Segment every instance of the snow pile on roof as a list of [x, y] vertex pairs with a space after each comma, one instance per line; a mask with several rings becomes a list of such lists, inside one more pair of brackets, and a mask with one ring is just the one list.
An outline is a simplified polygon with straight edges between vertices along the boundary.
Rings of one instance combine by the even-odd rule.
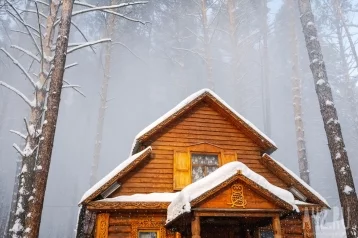
[[141, 131], [137, 134], [134, 141], [132, 146], [131, 153], [133, 153], [133, 151], [137, 143], [139, 138], [151, 130], [164, 121], [183, 108], [194, 100], [200, 96], [205, 93], [209, 93], [210, 94], [226, 107], [230, 110], [238, 117], [251, 127], [261, 136], [271, 143], [272, 145], [276, 146], [274, 142], [249, 121], [237, 112], [231, 107], [222, 99], [210, 89], [205, 88], [198, 91], [194, 93], [185, 99], [176, 106], [159, 118]]
[[143, 154], [149, 150], [151, 151], [152, 149], [151, 147], [147, 147], [146, 149], [129, 157], [129, 158], [124, 161], [108, 174], [102, 179], [93, 186], [87, 191], [84, 194], [79, 203], [81, 204], [81, 203], [94, 193], [104, 185], [115, 176], [129, 165], [139, 157]]
[[141, 194], [137, 194], [125, 196], [120, 196], [112, 198], [108, 198], [100, 200], [100, 201], [107, 202], [172, 202], [174, 198], [178, 195], [178, 191], [177, 193], [159, 193]]
[[262, 176], [256, 173], [250, 169], [244, 164], [240, 162], [232, 162], [222, 166], [212, 173], [194, 183], [189, 185], [182, 190], [174, 199], [167, 209], [167, 223], [169, 223], [180, 215], [191, 211], [191, 207], [190, 202], [203, 194], [208, 191], [212, 189], [233, 176], [240, 170], [242, 174], [247, 178], [256, 183], [262, 187], [268, 190], [282, 200], [286, 202], [292, 206], [292, 208], [298, 210], [298, 207], [296, 206], [294, 197], [291, 192], [288, 191], [271, 184]]
[[323, 202], [324, 202], [327, 207], [330, 207], [328, 203], [324, 197], [323, 197], [309, 185], [293, 172], [281, 163], [280, 162], [276, 160], [271, 157], [270, 157], [272, 160], [284, 170], [286, 171], [299, 182], [308, 190]]

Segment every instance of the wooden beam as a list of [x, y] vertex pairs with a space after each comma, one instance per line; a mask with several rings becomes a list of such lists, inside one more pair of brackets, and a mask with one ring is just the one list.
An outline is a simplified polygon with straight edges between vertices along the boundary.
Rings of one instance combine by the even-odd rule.
[[275, 238], [282, 238], [281, 230], [280, 217], [277, 215], [273, 217], [272, 222], [274, 237]]
[[109, 213], [101, 213], [97, 215], [96, 225], [95, 238], [108, 238], [108, 234], [109, 220]]
[[305, 214], [302, 214], [302, 218], [303, 232], [304, 238], [310, 238], [314, 237], [313, 232], [312, 220], [310, 214], [309, 216], [308, 212], [305, 212]]
[[192, 219], [191, 226], [192, 238], [201, 238], [200, 233], [200, 217], [198, 216], [194, 216], [193, 221]]

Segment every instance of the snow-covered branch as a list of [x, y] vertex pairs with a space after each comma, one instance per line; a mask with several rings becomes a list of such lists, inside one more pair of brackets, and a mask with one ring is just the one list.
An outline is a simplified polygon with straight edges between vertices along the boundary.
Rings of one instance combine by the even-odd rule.
[[109, 42], [112, 40], [109, 38], [105, 38], [107, 39], [103, 39], [96, 41], [83, 43], [78, 45], [78, 46], [72, 48], [67, 51], [67, 54], [69, 54], [77, 50], [97, 44], [105, 42]]
[[[85, 35], [77, 25], [77, 24], [72, 21], [71, 20], [71, 25], [76, 28], [76, 29], [82, 36], [86, 42], [90, 42], [89, 41]], [[92, 49], [92, 50], [95, 55], [96, 53], [92, 46], [89, 47]]]
[[172, 49], [184, 51], [192, 53], [198, 55], [206, 64], [208, 63], [206, 59], [198, 52], [193, 50], [182, 48], [171, 47], [173, 48]]
[[23, 152], [22, 151], [17, 144], [14, 143], [13, 146], [18, 153], [22, 156], [24, 156]]
[[72, 17], [73, 16], [84, 13], [94, 11], [104, 11], [104, 12], [112, 14], [125, 19], [131, 21], [143, 24], [144, 25], [149, 22], [144, 22], [140, 20], [128, 17], [122, 14], [107, 9], [113, 9], [125, 7], [133, 5], [144, 4], [148, 3], [148, 1], [143, 1], [124, 3], [116, 5], [106, 6], [97, 6], [89, 4], [83, 2], [75, 1], [74, 4], [77, 5], [82, 6], [89, 7], [89, 9], [85, 9], [77, 11], [72, 13]]
[[63, 84], [62, 89], [69, 88], [74, 88], [72, 89], [77, 88], [81, 88], [81, 86], [79, 85], [73, 85], [67, 84], [69, 85], [64, 85]]
[[29, 74], [21, 64], [8, 52], [3, 48], [0, 48], [0, 50], [4, 52], [13, 62], [25, 75], [30, 82], [35, 89], [36, 87], [35, 81], [31, 78], [31, 76]]
[[10, 85], [2, 81], [0, 81], [0, 86], [2, 86], [8, 89], [16, 94], [27, 104], [31, 107], [35, 107], [36, 106], [34, 101], [30, 101], [24, 94], [14, 87], [13, 87]]
[[26, 54], [30, 57], [32, 58], [38, 62], [40, 62], [40, 59], [32, 53], [32, 52], [25, 49], [16, 45], [11, 45], [10, 47], [18, 50]]
[[76, 62], [65, 66], [65, 70], [68, 69], [69, 69], [78, 65], [78, 63]]
[[[86, 97], [86, 95], [81, 91], [74, 87], [73, 90], [74, 90], [84, 97]], [[63, 80], [65, 84], [70, 85], [71, 85], [68, 81], [64, 80]]]
[[26, 136], [20, 132], [19, 131], [11, 130], [9, 131], [14, 134], [15, 134], [24, 139], [28, 138], [26, 137], [28, 136]]
[[[23, 25], [30, 36], [39, 54], [40, 52], [41, 54], [41, 51], [38, 45], [37, 44], [36, 40], [34, 38], [32, 33], [29, 28], [29, 25], [27, 24], [19, 13], [13, 5], [7, 0], [5, 0], [7, 4], [11, 7], [18, 17], [17, 20]], [[10, 11], [7, 12], [11, 13]], [[14, 16], [15, 15], [11, 14], [12, 15]], [[41, 35], [40, 36], [41, 38]]]
[[[27, 12], [28, 13], [32, 13], [37, 14], [37, 11], [24, 9], [23, 11], [22, 9], [20, 14]], [[40, 12], [39, 11], [39, 15], [44, 18], [47, 19], [47, 17], [44, 13]]]

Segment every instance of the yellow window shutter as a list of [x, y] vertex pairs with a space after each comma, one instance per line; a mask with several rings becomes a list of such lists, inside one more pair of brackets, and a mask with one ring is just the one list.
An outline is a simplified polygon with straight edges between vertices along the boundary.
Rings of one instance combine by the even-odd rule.
[[191, 183], [191, 174], [190, 167], [191, 169], [190, 153], [186, 151], [175, 151], [174, 158], [174, 180], [173, 182], [174, 190], [180, 190], [182, 189]]
[[221, 165], [222, 165], [226, 164], [230, 162], [237, 161], [237, 154], [233, 152], [224, 152], [222, 155], [221, 161]]

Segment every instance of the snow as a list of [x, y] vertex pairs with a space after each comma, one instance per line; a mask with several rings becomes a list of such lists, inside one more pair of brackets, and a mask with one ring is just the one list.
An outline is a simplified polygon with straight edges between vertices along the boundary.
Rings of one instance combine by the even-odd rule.
[[342, 139], [340, 137], [336, 136], [335, 135], [335, 140], [336, 142], [340, 142]]
[[330, 207], [328, 203], [325, 198], [324, 198], [316, 191], [299, 177], [289, 169], [281, 163], [278, 161], [270, 157], [274, 162], [287, 172], [293, 177], [300, 183], [308, 190], [324, 203], [328, 207]]
[[308, 28], [310, 26], [314, 26], [314, 23], [311, 21], [310, 20], [307, 24]]
[[340, 159], [341, 157], [341, 156], [340, 152], [337, 152], [335, 158], [336, 159]]
[[18, 219], [15, 221], [15, 225], [14, 223], [13, 227], [9, 230], [15, 233], [19, 232], [19, 231], [23, 230], [23, 227], [21, 223], [20, 224], [20, 219]]
[[340, 173], [345, 174], [346, 174], [346, 168], [345, 167], [341, 167], [340, 172]]
[[25, 163], [24, 166], [22, 168], [21, 173], [25, 173], [28, 172], [27, 167], [27, 166]]
[[267, 136], [262, 132], [254, 125], [249, 121], [237, 112], [222, 99], [210, 89], [204, 88], [194, 93], [185, 99], [176, 106], [159, 118], [141, 131], [137, 134], [131, 148], [131, 154], [133, 153], [136, 145], [137, 145], [138, 141], [139, 138], [153, 129], [157, 126], [182, 109], [191, 102], [205, 93], [209, 93], [211, 95], [238, 117], [253, 129], [261, 136], [271, 143], [272, 145], [276, 146], [276, 144]]
[[120, 196], [112, 198], [108, 198], [100, 200], [100, 201], [111, 202], [172, 202], [174, 198], [179, 194], [177, 193], [151, 193], [149, 194], [137, 194], [125, 196]]
[[231, 162], [224, 165], [216, 170], [212, 173], [205, 177], [187, 186], [174, 198], [172, 202], [169, 206], [167, 210], [167, 224], [182, 214], [186, 213], [191, 211], [191, 207], [190, 202], [198, 197], [222, 183], [236, 174], [240, 169], [242, 175], [266, 189], [278, 197], [291, 205], [294, 210], [299, 208], [296, 206], [294, 197], [291, 192], [288, 191], [271, 184], [265, 178], [251, 170], [244, 164], [240, 162]]
[[321, 86], [322, 85], [326, 83], [326, 81], [322, 79], [319, 79], [316, 84]]
[[81, 203], [94, 193], [111, 179], [128, 166], [139, 157], [144, 153], [148, 151], [151, 151], [151, 147], [147, 147], [146, 149], [138, 153], [131, 156], [127, 159], [124, 161], [108, 174], [102, 179], [93, 186], [87, 191], [84, 194], [79, 203], [81, 204]]
[[318, 223], [317, 222], [315, 232], [316, 230], [316, 238], [346, 238], [346, 232], [344, 223], [343, 219], [341, 220], [337, 220], [332, 222], [328, 222], [323, 224], [322, 223]]
[[345, 185], [343, 192], [348, 195], [352, 193], [350, 192], [353, 192], [353, 188], [349, 187], [351, 186]]
[[328, 100], [326, 100], [325, 104], [328, 106], [333, 106], [334, 104], [332, 101]]

